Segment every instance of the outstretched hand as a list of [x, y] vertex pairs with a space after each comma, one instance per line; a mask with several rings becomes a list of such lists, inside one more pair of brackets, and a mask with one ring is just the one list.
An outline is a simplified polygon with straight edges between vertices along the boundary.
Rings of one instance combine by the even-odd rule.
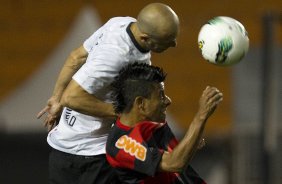
[[47, 105], [37, 114], [37, 119], [40, 119], [44, 114], [48, 114], [47, 115], [44, 121], [44, 126], [47, 128], [48, 132], [54, 128], [56, 126], [61, 114], [62, 110], [63, 107], [61, 105], [58, 100], [57, 100], [53, 97], [52, 97], [47, 101]]

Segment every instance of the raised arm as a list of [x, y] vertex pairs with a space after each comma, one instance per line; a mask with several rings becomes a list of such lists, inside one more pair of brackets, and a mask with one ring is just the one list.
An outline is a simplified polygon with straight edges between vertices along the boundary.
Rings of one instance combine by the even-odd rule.
[[72, 51], [65, 62], [64, 66], [61, 70], [55, 85], [52, 96], [51, 96], [47, 102], [47, 105], [37, 114], [37, 118], [41, 118], [43, 114], [47, 113], [47, 117], [44, 121], [45, 128], [46, 126], [49, 132], [54, 126], [55, 126], [56, 122], [60, 115], [63, 107], [60, 103], [60, 101], [64, 91], [71, 80], [74, 74], [85, 62], [88, 55], [88, 53], [83, 46], [80, 46], [80, 47]]
[[176, 172], [180, 172], [189, 161], [190, 161], [198, 147], [208, 118], [212, 115], [216, 108], [218, 104], [222, 101], [223, 97], [222, 93], [214, 87], [210, 87], [208, 86], [203, 92], [201, 97], [199, 101], [199, 107], [198, 111], [193, 120], [189, 128], [184, 137], [171, 153], [165, 152], [162, 157], [159, 167], [160, 171]]
[[71, 81], [72, 77], [85, 62], [88, 55], [88, 53], [83, 46], [80, 46], [80, 47], [73, 51], [71, 53], [67, 59], [62, 69], [56, 82], [54, 90], [52, 96], [58, 101], [60, 101], [64, 91], [69, 83]]

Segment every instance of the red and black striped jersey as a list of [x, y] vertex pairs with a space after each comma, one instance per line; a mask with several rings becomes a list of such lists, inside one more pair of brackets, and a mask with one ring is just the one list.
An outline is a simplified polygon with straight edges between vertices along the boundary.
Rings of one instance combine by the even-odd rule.
[[141, 122], [133, 127], [124, 126], [118, 119], [116, 123], [112, 128], [108, 137], [106, 148], [106, 154], [108, 162], [114, 167], [122, 183], [133, 184], [153, 184], [157, 183], [168, 184], [205, 184], [204, 180], [200, 178], [196, 172], [188, 164], [183, 173], [160, 172], [157, 170], [164, 151], [171, 152], [178, 142], [172, 132], [167, 123], [159, 123], [147, 121]]

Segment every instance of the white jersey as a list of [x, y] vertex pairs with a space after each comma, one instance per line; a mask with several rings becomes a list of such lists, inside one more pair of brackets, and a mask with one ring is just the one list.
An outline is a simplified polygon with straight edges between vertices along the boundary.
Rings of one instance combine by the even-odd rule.
[[[86, 40], [83, 45], [89, 54], [85, 64], [80, 68], [73, 78], [81, 87], [89, 93], [94, 95], [103, 101], [110, 102], [110, 94], [109, 85], [122, 67], [131, 62], [141, 62], [150, 64], [150, 52], [143, 50], [137, 43], [130, 30], [130, 24], [136, 21], [136, 19], [129, 17], [116, 17], [111, 19]], [[59, 124], [48, 134], [47, 140], [50, 146], [56, 149], [70, 154], [91, 156], [92, 155], [104, 154], [106, 142], [109, 130], [114, 122], [113, 120], [98, 118], [82, 114], [68, 108], [64, 108]]]

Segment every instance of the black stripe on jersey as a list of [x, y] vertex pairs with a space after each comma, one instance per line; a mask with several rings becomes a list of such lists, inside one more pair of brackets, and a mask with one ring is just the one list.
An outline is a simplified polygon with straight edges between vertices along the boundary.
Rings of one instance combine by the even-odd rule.
[[[149, 176], [154, 176], [156, 173], [158, 169], [158, 166], [162, 158], [162, 155], [158, 149], [151, 147], [147, 147], [146, 161], [141, 161], [137, 159], [134, 160], [134, 166], [137, 167], [138, 167], [138, 169], [143, 171], [143, 173], [146, 173], [148, 177]], [[147, 157], [150, 155], [150, 158]], [[147, 143], [148, 145], [148, 142]], [[151, 153], [148, 153], [149, 152]]]
[[170, 145], [168, 145], [171, 141], [175, 139], [175, 137], [172, 132], [169, 126], [167, 125], [169, 124], [167, 124], [162, 127], [156, 130], [153, 135], [153, 140], [154, 138], [156, 143], [157, 141], [158, 145], [157, 146], [162, 149], [166, 151], [168, 151], [168, 146]]

